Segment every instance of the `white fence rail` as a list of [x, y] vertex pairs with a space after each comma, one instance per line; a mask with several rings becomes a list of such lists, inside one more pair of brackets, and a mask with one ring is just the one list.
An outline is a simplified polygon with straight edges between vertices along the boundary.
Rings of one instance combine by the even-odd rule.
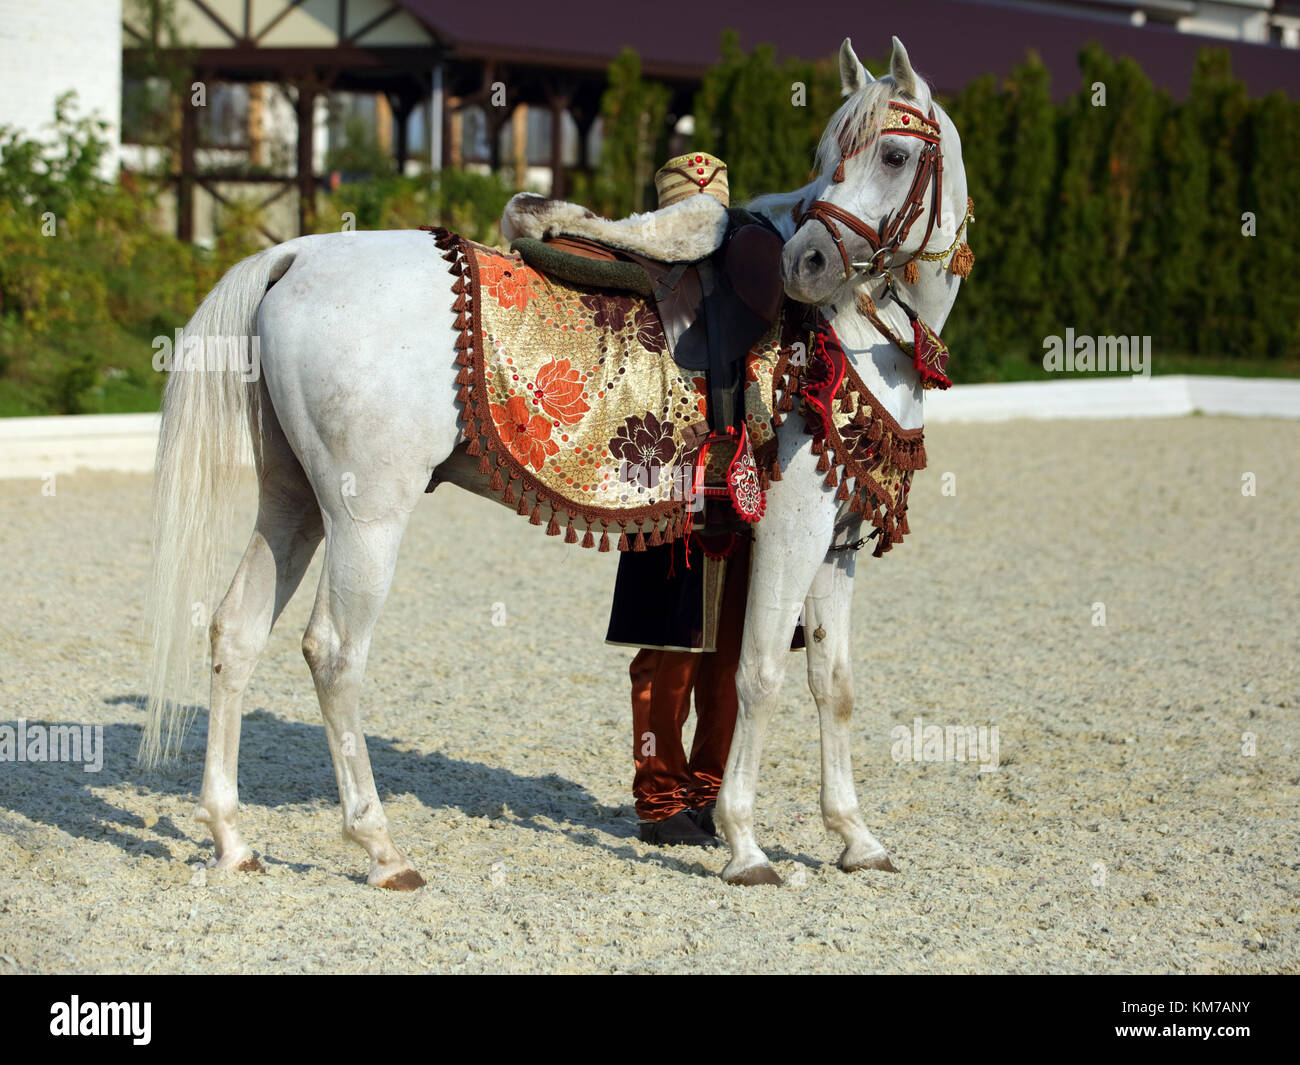
[[[1023, 419], [1093, 419], [1182, 416], [1194, 412], [1251, 417], [1300, 418], [1300, 380], [1175, 375], [956, 386], [944, 392], [932, 391], [926, 395], [926, 423], [989, 422]], [[0, 478], [32, 478], [78, 470], [134, 472], [152, 471], [159, 423], [158, 414], [127, 414], [0, 419]]]

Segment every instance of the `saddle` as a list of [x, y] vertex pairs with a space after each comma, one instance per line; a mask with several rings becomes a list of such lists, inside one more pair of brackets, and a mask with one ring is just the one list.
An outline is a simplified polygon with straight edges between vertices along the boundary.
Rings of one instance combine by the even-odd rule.
[[643, 244], [636, 250], [590, 236], [556, 231], [541, 238], [520, 236], [510, 246], [533, 268], [571, 283], [637, 294], [654, 302], [673, 360], [684, 369], [704, 372], [707, 384], [707, 421], [713, 435], [735, 436], [743, 431], [744, 360], [753, 346], [776, 321], [785, 298], [778, 268], [783, 241], [771, 223], [740, 208], [729, 208], [718, 240], [705, 239], [692, 250], [708, 252], [703, 257], [685, 262], [655, 258], [655, 248]]

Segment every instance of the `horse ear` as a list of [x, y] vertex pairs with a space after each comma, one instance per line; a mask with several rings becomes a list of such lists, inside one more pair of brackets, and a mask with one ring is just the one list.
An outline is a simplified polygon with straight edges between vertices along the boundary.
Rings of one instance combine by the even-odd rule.
[[907, 51], [898, 37], [894, 36], [892, 40], [893, 48], [890, 63], [890, 72], [897, 87], [900, 92], [914, 98], [918, 98], [918, 79], [912, 67]]
[[855, 93], [874, 80], [861, 63], [853, 50], [850, 38], [846, 37], [842, 43], [839, 53], [839, 64], [842, 86], [842, 95], [847, 97]]

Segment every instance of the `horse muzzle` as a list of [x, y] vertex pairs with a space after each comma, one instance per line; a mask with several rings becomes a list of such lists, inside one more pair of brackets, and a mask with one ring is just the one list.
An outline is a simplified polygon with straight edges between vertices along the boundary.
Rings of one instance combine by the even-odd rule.
[[787, 296], [798, 302], [815, 305], [824, 302], [845, 279], [841, 258], [828, 231], [821, 225], [803, 225], [784, 246], [781, 259], [781, 276]]

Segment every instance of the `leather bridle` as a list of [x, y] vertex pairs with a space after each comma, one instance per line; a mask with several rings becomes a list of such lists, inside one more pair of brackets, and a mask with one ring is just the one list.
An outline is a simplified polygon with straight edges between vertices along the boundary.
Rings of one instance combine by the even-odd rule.
[[[903, 264], [890, 262], [882, 266], [880, 262], [882, 256], [894, 254], [906, 239], [913, 225], [925, 211], [924, 200], [927, 184], [933, 187], [933, 196], [924, 238], [916, 255], [909, 257], [908, 263], [926, 249], [941, 208], [943, 159], [939, 139], [939, 127], [932, 106], [928, 117], [918, 110], [897, 100], [890, 100], [885, 120], [880, 127], [880, 135], [908, 135], [925, 141], [908, 194], [898, 211], [888, 216], [879, 231], [860, 218], [825, 200], [813, 200], [805, 209], [802, 204], [796, 206], [793, 216], [797, 225], [802, 226], [805, 221], [814, 220], [825, 226], [843, 261], [846, 280], [851, 280], [856, 270], [867, 270], [871, 277]], [[865, 262], [852, 263], [837, 223], [841, 224], [864, 239], [873, 251]], [[845, 163], [872, 143], [875, 137], [854, 151], [847, 151], [841, 138], [841, 159], [832, 178], [836, 183], [844, 180]]]

